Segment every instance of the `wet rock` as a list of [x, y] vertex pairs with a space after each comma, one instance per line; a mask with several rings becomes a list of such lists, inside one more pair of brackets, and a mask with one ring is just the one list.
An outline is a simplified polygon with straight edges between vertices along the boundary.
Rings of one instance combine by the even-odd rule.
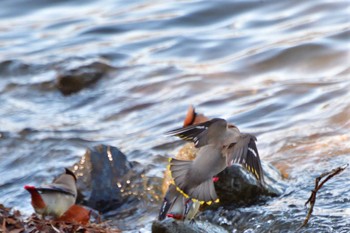
[[152, 233], [180, 233], [178, 232], [185, 233], [198, 233], [202, 232], [221, 233], [227, 232], [224, 228], [215, 225], [208, 222], [202, 222], [198, 221], [190, 223], [191, 222], [186, 222], [176, 221], [173, 219], [166, 219], [162, 221], [154, 221], [152, 224]]
[[271, 165], [265, 164], [263, 161], [262, 163], [264, 174], [264, 184], [265, 185], [261, 186], [254, 176], [240, 165], [233, 165], [225, 169], [225, 170], [218, 174], [219, 180], [214, 183], [217, 194], [220, 200], [219, 206], [241, 205], [252, 204], [256, 202], [262, 198], [262, 196], [277, 196], [281, 195], [286, 187], [285, 183], [281, 180], [281, 176], [277, 170]]
[[132, 179], [139, 179], [140, 172], [136, 166], [136, 163], [129, 162], [126, 157], [118, 148], [105, 145], [99, 145], [87, 150], [85, 154], [79, 162], [73, 166], [73, 170], [77, 177], [77, 186], [79, 191], [78, 202], [97, 210], [103, 213], [112, 210], [116, 209], [125, 202], [130, 201], [130, 196], [125, 195], [124, 188]]
[[67, 70], [59, 71], [56, 80], [56, 85], [63, 95], [70, 95], [90, 86], [95, 83], [103, 77], [112, 67], [100, 61], [95, 61], [89, 64], [84, 64]]

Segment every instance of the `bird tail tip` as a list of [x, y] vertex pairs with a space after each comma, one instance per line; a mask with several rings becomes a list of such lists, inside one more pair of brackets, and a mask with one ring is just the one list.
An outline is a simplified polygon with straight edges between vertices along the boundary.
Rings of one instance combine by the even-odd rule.
[[24, 189], [30, 192], [31, 191], [35, 191], [36, 189], [36, 187], [34, 186], [26, 185], [25, 184]]

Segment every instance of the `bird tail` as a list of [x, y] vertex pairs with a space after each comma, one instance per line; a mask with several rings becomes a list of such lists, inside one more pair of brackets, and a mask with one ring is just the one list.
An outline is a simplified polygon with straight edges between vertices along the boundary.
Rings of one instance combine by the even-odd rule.
[[199, 184], [193, 185], [192, 186], [188, 184], [188, 172], [191, 168], [192, 162], [194, 161], [186, 161], [170, 158], [169, 161], [170, 162], [169, 169], [171, 173], [172, 178], [178, 192], [179, 192], [186, 198], [191, 198], [195, 202], [199, 201], [201, 205], [205, 203], [209, 205], [215, 202], [215, 203], [219, 202], [212, 179], [205, 180], [205, 181]]
[[45, 208], [46, 206], [46, 205], [39, 192], [36, 187], [27, 185], [23, 187], [30, 193], [32, 201], [32, 204], [34, 208]]
[[[177, 191], [175, 186], [171, 184], [170, 184], [166, 194], [165, 196], [159, 212], [158, 219], [160, 221], [166, 218], [167, 215], [169, 210], [171, 210], [174, 205], [178, 202], [180, 201], [180, 202], [182, 201], [178, 198], [183, 199], [183, 196]], [[181, 206], [181, 203], [180, 204]]]

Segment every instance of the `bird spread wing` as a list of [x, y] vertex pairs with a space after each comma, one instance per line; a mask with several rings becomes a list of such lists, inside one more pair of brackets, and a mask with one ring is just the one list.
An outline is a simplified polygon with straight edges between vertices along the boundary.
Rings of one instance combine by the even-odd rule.
[[263, 173], [260, 159], [259, 155], [255, 141], [256, 141], [256, 137], [254, 135], [241, 133], [240, 137], [235, 144], [233, 143], [228, 147], [226, 157], [227, 166], [229, 166], [233, 163], [237, 163], [242, 165], [257, 178], [260, 182], [263, 182]]
[[214, 202], [219, 202], [212, 179], [213, 178], [206, 179], [202, 177], [196, 177], [197, 180], [194, 183], [194, 178], [189, 174], [193, 161], [189, 161], [179, 160], [171, 158], [169, 161], [170, 162], [169, 167], [173, 181], [177, 191], [181, 193], [185, 198], [189, 198], [193, 201], [199, 201], [201, 204], [206, 203], [209, 205]]
[[195, 146], [198, 148], [200, 147], [208, 144], [208, 129], [210, 125], [217, 121], [223, 119], [215, 118], [214, 119], [198, 124], [172, 130], [165, 133], [167, 135], [173, 136], [177, 136], [184, 140], [194, 142]]
[[75, 197], [75, 194], [69, 189], [64, 186], [57, 184], [53, 185], [46, 185], [36, 188], [40, 193], [45, 192], [56, 192], [68, 195]]

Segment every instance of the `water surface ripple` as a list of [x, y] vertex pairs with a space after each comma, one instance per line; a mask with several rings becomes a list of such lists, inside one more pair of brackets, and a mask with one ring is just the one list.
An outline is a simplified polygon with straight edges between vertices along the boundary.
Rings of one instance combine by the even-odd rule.
[[[211, 117], [223, 117], [238, 125], [242, 131], [254, 133], [258, 138], [258, 147], [263, 160], [279, 168], [289, 186], [284, 195], [260, 204], [217, 213], [211, 221], [233, 232], [294, 232], [304, 219], [307, 211], [304, 205], [318, 175], [350, 161], [350, 30], [349, 1], [205, 1], [201, 0], [185, 1], [178, 0], [166, 1], [83, 1], [14, 0], [0, 2], [0, 174], [0, 202], [15, 207], [29, 215], [32, 211], [29, 198], [23, 187], [26, 183], [36, 185], [50, 181], [65, 168], [78, 161], [87, 147], [102, 143], [118, 146], [131, 160], [145, 164], [148, 177], [161, 179], [168, 157], [173, 155], [180, 146], [176, 139], [164, 137], [163, 132], [180, 126], [188, 105], [193, 104], [202, 112]], [[350, 232], [350, 168], [324, 186], [319, 195], [313, 215], [305, 232]], [[110, 68], [98, 82], [75, 94], [63, 96], [56, 87], [56, 76], [67, 71], [95, 63], [102, 63]], [[142, 208], [123, 218], [114, 219], [115, 224], [127, 230], [149, 231], [160, 203], [159, 194], [143, 201]]]

